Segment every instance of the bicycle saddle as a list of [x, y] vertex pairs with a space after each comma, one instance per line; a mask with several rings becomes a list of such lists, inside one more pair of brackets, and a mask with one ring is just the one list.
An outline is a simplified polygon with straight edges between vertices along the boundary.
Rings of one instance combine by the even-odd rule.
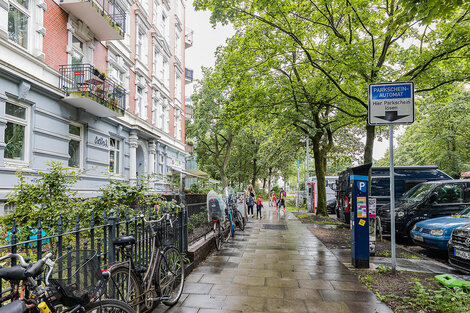
[[113, 241], [114, 246], [115, 245], [122, 246], [131, 245], [135, 244], [136, 240], [133, 236], [123, 236], [116, 238]]
[[26, 306], [24, 302], [20, 300], [16, 300], [2, 307], [0, 307], [0, 313], [22, 313], [26, 311]]
[[26, 279], [26, 269], [21, 266], [17, 265], [12, 267], [4, 268], [0, 268], [0, 277], [1, 279], [12, 280], [22, 280]]

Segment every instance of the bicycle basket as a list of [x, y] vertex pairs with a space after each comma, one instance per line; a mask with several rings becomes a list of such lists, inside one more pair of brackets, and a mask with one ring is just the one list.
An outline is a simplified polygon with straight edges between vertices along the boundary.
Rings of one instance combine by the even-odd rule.
[[157, 222], [152, 222], [148, 225], [151, 229], [152, 235], [156, 236], [157, 244], [158, 246], [175, 244], [174, 243], [176, 235], [176, 225], [177, 221], [176, 219], [172, 220], [172, 227], [168, 220], [164, 219]]
[[75, 250], [67, 253], [56, 260], [51, 274], [49, 278], [49, 282], [52, 286], [54, 290], [54, 295], [58, 302], [68, 307], [74, 306], [78, 304], [85, 305], [96, 300], [103, 293], [105, 281], [101, 272], [99, 261], [96, 251], [92, 250]]

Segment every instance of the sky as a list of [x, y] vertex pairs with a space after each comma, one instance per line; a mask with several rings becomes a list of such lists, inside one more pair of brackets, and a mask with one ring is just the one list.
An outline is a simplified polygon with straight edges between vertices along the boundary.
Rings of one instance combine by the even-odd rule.
[[[186, 68], [194, 70], [193, 77], [194, 81], [202, 78], [202, 72], [201, 67], [213, 67], [215, 62], [215, 52], [217, 47], [225, 44], [226, 39], [234, 35], [235, 31], [230, 25], [224, 26], [218, 24], [214, 29], [210, 22], [210, 12], [206, 11], [195, 11], [192, 4], [192, 0], [186, 1], [186, 28], [194, 31], [193, 38], [193, 46], [186, 50]], [[373, 159], [377, 160], [383, 157], [388, 149], [389, 143], [387, 139], [382, 140], [381, 142], [376, 139], [374, 145]], [[194, 87], [194, 83], [186, 85], [186, 96], [191, 96]]]

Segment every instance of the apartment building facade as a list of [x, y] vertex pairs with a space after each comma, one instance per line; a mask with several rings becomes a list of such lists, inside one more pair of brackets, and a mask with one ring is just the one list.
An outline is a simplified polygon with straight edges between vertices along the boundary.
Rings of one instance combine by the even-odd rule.
[[92, 196], [111, 178], [134, 182], [144, 175], [152, 175], [151, 186], [155, 191], [169, 191], [168, 177], [184, 169], [185, 159], [188, 154], [185, 150], [185, 84], [192, 82], [192, 72], [185, 69], [185, 49], [192, 46], [192, 32], [185, 28], [185, 0], [0, 0], [0, 204], [18, 181], [15, 173], [19, 168], [32, 180], [36, 172], [46, 170], [50, 161], [59, 162], [68, 167], [81, 170], [81, 179], [76, 188], [81, 196]]

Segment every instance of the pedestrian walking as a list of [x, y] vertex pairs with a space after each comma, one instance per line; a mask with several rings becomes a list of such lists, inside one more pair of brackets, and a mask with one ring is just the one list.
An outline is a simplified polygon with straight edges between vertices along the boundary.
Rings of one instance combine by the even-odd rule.
[[250, 213], [252, 218], [254, 217], [253, 209], [255, 202], [255, 195], [254, 190], [252, 185], [250, 184], [247, 189], [246, 194], [246, 202], [248, 209], [248, 216], [250, 216]]
[[272, 204], [273, 208], [275, 205], [277, 208], [277, 203], [276, 194], [274, 190], [272, 193]]
[[261, 196], [258, 196], [258, 200], [256, 202], [257, 214], [257, 218], [260, 219], [262, 218], [262, 211], [261, 213], [263, 206]]
[[281, 188], [280, 192], [279, 193], [279, 198], [277, 202], [277, 208], [283, 207], [285, 213], [285, 204], [286, 192]]

